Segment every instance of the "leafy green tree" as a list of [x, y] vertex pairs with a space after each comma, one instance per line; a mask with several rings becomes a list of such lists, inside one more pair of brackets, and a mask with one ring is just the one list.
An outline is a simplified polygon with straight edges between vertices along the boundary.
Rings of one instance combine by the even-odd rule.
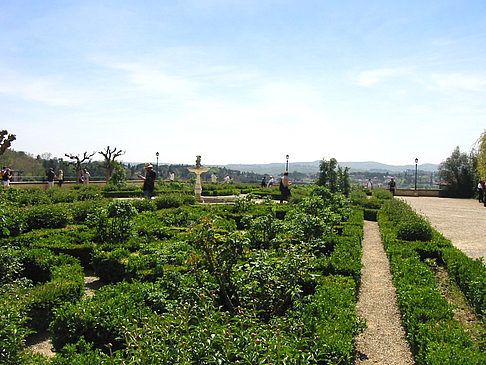
[[127, 177], [126, 171], [122, 163], [116, 162], [114, 162], [113, 174], [112, 172], [109, 182], [120, 188], [126, 185]]
[[486, 131], [484, 131], [481, 135], [478, 142], [479, 142], [479, 146], [477, 158], [477, 170], [480, 176], [480, 179], [485, 180], [486, 180]]
[[449, 157], [439, 165], [439, 175], [440, 179], [449, 185], [448, 190], [451, 196], [462, 197], [468, 198], [473, 196], [474, 188], [473, 178], [474, 176], [474, 166], [476, 157], [473, 153], [469, 154], [465, 153], [461, 153], [459, 147], [456, 147], [450, 157]]
[[337, 160], [334, 158], [332, 158], [328, 161], [323, 158], [320, 163], [319, 168], [320, 166], [320, 172], [318, 178], [317, 185], [322, 186], [328, 186], [333, 193], [337, 191], [337, 170], [336, 172], [337, 164]]
[[350, 188], [351, 185], [349, 175], [349, 167], [345, 167], [343, 170], [340, 165], [338, 168], [338, 187], [339, 191], [343, 193], [346, 197], [349, 196]]
[[335, 158], [332, 158], [328, 161], [324, 159], [320, 162], [320, 170], [317, 182], [315, 183], [319, 186], [327, 186], [332, 193], [340, 192], [347, 196], [349, 193], [350, 189], [349, 168], [342, 169]]

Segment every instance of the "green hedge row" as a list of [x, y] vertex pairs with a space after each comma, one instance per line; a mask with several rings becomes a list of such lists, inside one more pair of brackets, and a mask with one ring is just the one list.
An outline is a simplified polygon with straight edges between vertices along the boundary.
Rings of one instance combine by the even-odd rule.
[[69, 203], [75, 202], [77, 201], [98, 200], [102, 198], [101, 190], [97, 187], [91, 186], [83, 186], [76, 186], [71, 189], [61, 189], [57, 188], [45, 190], [44, 188], [17, 188], [13, 187], [9, 189], [0, 189], [0, 201], [7, 203], [10, 206], [33, 206], [46, 204]]
[[54, 316], [54, 311], [62, 304], [79, 300], [84, 292], [84, 276], [82, 268], [77, 260], [67, 255], [55, 255], [47, 249], [22, 250], [10, 248], [2, 248], [0, 270], [2, 272], [0, 294], [0, 363], [11, 364], [23, 364], [21, 349], [25, 346], [25, 340], [28, 334], [33, 332], [46, 330]]
[[[410, 221], [415, 213], [406, 203], [396, 200], [392, 200], [384, 204], [378, 216], [378, 220], [385, 248], [390, 261], [390, 265], [393, 276], [393, 281], [397, 291], [398, 302], [407, 336], [414, 352], [417, 364], [486, 364], [486, 354], [480, 350], [470, 337], [453, 317], [452, 307], [448, 303], [441, 295], [434, 276], [427, 264], [421, 261], [421, 255], [434, 255], [440, 257], [446, 257], [450, 255], [451, 245], [443, 242], [437, 232], [433, 236], [436, 242], [426, 241], [418, 241], [412, 242], [397, 238], [401, 220]], [[453, 261], [450, 257], [445, 260]], [[481, 279], [480, 275], [475, 279]], [[459, 260], [454, 261], [459, 264]], [[484, 284], [484, 275], [482, 279]]]

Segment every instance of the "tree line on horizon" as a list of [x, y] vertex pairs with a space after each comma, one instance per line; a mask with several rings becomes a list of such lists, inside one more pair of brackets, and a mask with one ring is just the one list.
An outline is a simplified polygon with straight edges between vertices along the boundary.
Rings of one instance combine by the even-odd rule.
[[[67, 160], [60, 158], [54, 157], [49, 153], [44, 153], [36, 156], [22, 151], [16, 151], [10, 148], [16, 138], [15, 134], [10, 134], [4, 129], [0, 133], [0, 165], [12, 167], [17, 171], [22, 170], [22, 180], [44, 177], [47, 170], [52, 167], [56, 172], [63, 169], [65, 178], [77, 180], [83, 168], [87, 168], [92, 176], [102, 180], [108, 181], [116, 166], [120, 166], [124, 168], [128, 179], [136, 179], [138, 174], [143, 172], [144, 164], [125, 164], [116, 160], [126, 152], [109, 146], [98, 152], [78, 154], [66, 153]], [[477, 140], [474, 148], [468, 152], [461, 152], [457, 146], [449, 157], [441, 163], [437, 174], [421, 171], [417, 179], [417, 186], [429, 188], [437, 184], [436, 177], [446, 186], [451, 196], [464, 197], [471, 197], [475, 195], [477, 182], [486, 180], [486, 129]], [[349, 168], [342, 168], [333, 157], [328, 162], [324, 157], [320, 163], [320, 172], [314, 173], [302, 173], [292, 170], [292, 179], [296, 182], [312, 183], [321, 179], [323, 169], [339, 175], [342, 180], [348, 179], [356, 183], [362, 183], [364, 178], [375, 179], [377, 183], [385, 185], [388, 173], [379, 174], [371, 172], [349, 172]], [[223, 167], [211, 167], [210, 172], [203, 177], [203, 181], [210, 181], [212, 173], [221, 181], [225, 175], [230, 175], [233, 181], [247, 183], [258, 183], [266, 174], [251, 172], [244, 172]], [[156, 167], [160, 179], [167, 179], [170, 172], [174, 172], [179, 180], [190, 180], [193, 176], [186, 168], [190, 165], [178, 164], [162, 164]], [[405, 171], [401, 173], [393, 173], [400, 188], [410, 188], [415, 179], [414, 171]], [[104, 157], [103, 161], [92, 161], [91, 158], [97, 153]]]

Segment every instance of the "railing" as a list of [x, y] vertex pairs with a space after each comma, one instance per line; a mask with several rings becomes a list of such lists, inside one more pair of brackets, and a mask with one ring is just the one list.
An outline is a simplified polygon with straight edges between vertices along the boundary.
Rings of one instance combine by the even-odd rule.
[[[47, 181], [15, 181], [10, 183], [10, 185], [19, 188], [42, 187], [47, 188]], [[70, 188], [77, 185], [82, 185], [84, 184], [74, 181], [66, 181], [64, 180], [61, 188]], [[106, 181], [94, 181], [90, 180], [89, 185], [95, 186], [99, 186], [101, 187], [106, 185]], [[127, 183], [133, 185], [142, 185], [144, 181], [140, 180], [128, 180]], [[59, 188], [59, 181], [54, 182], [55, 187]]]

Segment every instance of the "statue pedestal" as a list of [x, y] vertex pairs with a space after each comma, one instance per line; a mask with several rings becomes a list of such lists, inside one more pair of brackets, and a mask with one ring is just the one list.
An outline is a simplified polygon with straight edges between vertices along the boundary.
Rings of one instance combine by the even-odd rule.
[[202, 191], [201, 180], [200, 176], [201, 174], [210, 170], [210, 168], [205, 168], [197, 167], [195, 168], [188, 168], [187, 167], [188, 171], [196, 173], [195, 193], [196, 200], [200, 202], [202, 201], [201, 195]]

